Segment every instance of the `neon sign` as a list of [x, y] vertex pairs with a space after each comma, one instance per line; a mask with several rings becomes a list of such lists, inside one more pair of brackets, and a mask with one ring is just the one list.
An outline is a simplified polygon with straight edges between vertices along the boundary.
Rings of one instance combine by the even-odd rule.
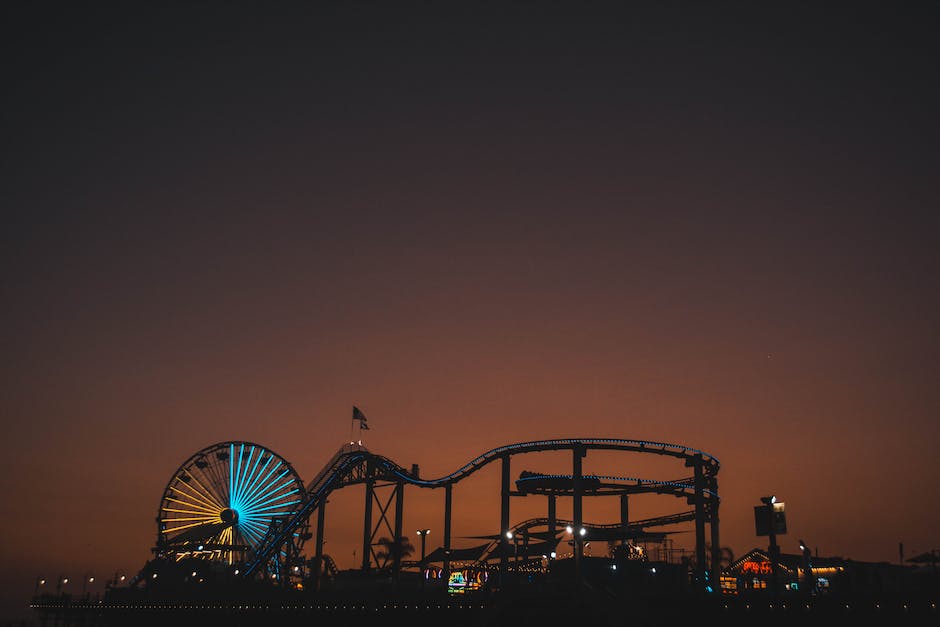
[[764, 561], [749, 561], [742, 562], [740, 569], [741, 573], [746, 573], [760, 575], [768, 575], [772, 573], [772, 568], [770, 562]]

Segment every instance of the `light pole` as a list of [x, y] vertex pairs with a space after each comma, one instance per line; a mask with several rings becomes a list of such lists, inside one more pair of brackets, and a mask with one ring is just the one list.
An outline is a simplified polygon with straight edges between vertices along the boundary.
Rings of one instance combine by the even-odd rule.
[[779, 552], [779, 547], [776, 540], [776, 528], [774, 518], [774, 505], [776, 502], [776, 497], [773, 495], [760, 499], [764, 506], [766, 511], [766, 519], [768, 523], [769, 549], [771, 561], [771, 579], [772, 595], [775, 599], [779, 592], [778, 588], [779, 578], [778, 572]]
[[811, 555], [811, 551], [804, 541], [800, 538], [799, 545], [802, 552], [802, 564], [804, 572], [804, 580], [803, 584], [806, 589], [806, 594], [810, 596], [814, 593], [815, 583], [815, 578], [812, 573], [812, 568], [810, 559]]
[[126, 579], [126, 575], [125, 575], [123, 570], [117, 570], [114, 574], [112, 579], [109, 583], [109, 587], [115, 587], [124, 583]]
[[421, 538], [421, 562], [423, 563], [425, 559], [426, 555], [426, 536], [430, 533], [430, 529], [420, 529], [416, 532]]

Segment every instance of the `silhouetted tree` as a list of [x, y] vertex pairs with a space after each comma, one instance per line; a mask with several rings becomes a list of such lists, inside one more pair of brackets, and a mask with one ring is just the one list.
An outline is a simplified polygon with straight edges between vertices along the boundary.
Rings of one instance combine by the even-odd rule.
[[410, 540], [407, 536], [401, 537], [398, 543], [385, 535], [377, 540], [376, 544], [377, 548], [375, 554], [379, 569], [384, 569], [394, 564], [396, 557], [400, 562], [413, 554], [415, 549]]

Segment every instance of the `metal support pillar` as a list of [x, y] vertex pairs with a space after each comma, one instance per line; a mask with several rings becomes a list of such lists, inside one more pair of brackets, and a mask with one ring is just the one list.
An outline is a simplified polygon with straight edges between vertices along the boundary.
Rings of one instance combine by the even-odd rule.
[[510, 455], [503, 455], [501, 461], [501, 495], [500, 518], [500, 583], [502, 583], [508, 568], [508, 543], [507, 532], [509, 531], [510, 519]]
[[547, 514], [548, 522], [548, 539], [551, 544], [548, 559], [553, 560], [551, 553], [555, 551], [556, 547], [556, 528], [557, 524], [556, 507], [556, 494], [548, 494], [548, 510]]
[[[711, 570], [713, 582], [718, 582], [721, 571], [721, 566], [722, 552], [720, 543], [719, 528], [719, 502], [717, 485], [717, 481], [713, 476], [710, 483], [711, 494], [709, 498], [710, 508], [710, 524], [712, 555], [711, 556]], [[715, 589], [714, 585], [711, 586]]]
[[325, 516], [325, 508], [327, 501], [324, 497], [317, 509], [317, 522], [315, 542], [315, 570], [314, 574], [315, 582], [315, 589], [319, 589], [321, 584], [324, 571], [324, 561], [323, 550], [324, 538]]
[[445, 554], [443, 565], [443, 578], [446, 585], [449, 580], [450, 572], [451, 529], [452, 517], [452, 490], [453, 484], [449, 483], [445, 486], [444, 520], [443, 541], [443, 546]]
[[623, 492], [620, 496], [620, 504], [621, 518], [620, 522], [621, 540], [621, 544], [622, 546], [627, 544], [629, 528], [629, 495]]
[[372, 518], [372, 505], [374, 497], [374, 467], [371, 458], [367, 464], [367, 479], [365, 483], [365, 504], [363, 533], [361, 570], [366, 571], [370, 570], [371, 558]]
[[705, 577], [706, 565], [705, 526], [705, 499], [704, 495], [705, 483], [703, 472], [703, 463], [701, 455], [696, 455], [692, 464], [694, 468], [694, 495], [695, 517], [695, 535], [696, 539], [695, 550], [695, 576], [697, 584], [703, 587], [708, 584]]
[[402, 554], [402, 526], [403, 508], [404, 482], [399, 479], [396, 484], [396, 507], [394, 523], [394, 539], [393, 572], [397, 578], [401, 570]]
[[573, 551], [575, 563], [576, 578], [580, 583], [583, 554], [583, 537], [580, 532], [583, 527], [583, 513], [582, 506], [583, 494], [582, 471], [582, 459], [586, 454], [585, 448], [577, 444], [573, 449], [573, 464], [572, 471], [573, 493]]

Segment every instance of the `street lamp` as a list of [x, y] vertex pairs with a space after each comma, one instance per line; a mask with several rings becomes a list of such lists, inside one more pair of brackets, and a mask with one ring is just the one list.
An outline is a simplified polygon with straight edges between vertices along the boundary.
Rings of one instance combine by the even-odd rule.
[[416, 532], [421, 538], [421, 561], [424, 562], [426, 555], [426, 536], [430, 533], [430, 529], [420, 529]]
[[[762, 529], [758, 528], [758, 535], [769, 535], [769, 549], [771, 561], [771, 593], [775, 599], [778, 594], [779, 576], [778, 571], [780, 555], [779, 547], [777, 543], [777, 523], [775, 516], [776, 505], [777, 501], [775, 495], [766, 496], [759, 498], [764, 508], [755, 508], [755, 514], [757, 517], [759, 510], [763, 509], [762, 523], [766, 525], [766, 529]], [[785, 534], [785, 528], [781, 530]], [[758, 527], [762, 526], [758, 523]]]
[[813, 576], [811, 563], [810, 559], [811, 553], [809, 546], [801, 539], [799, 539], [799, 544], [802, 554], [802, 565], [804, 572], [804, 581], [803, 583], [806, 589], [806, 594], [811, 595], [814, 593], [815, 583], [815, 577]]
[[109, 584], [109, 587], [115, 587], [119, 585], [124, 583], [126, 579], [126, 575], [125, 575], [123, 570], [116, 570]]

